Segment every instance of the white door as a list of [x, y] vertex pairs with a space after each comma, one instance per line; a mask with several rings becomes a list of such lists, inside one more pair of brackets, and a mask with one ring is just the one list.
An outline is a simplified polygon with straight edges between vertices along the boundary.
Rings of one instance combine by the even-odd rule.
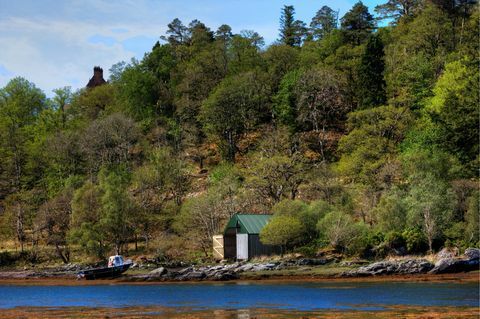
[[247, 260], [248, 258], [248, 234], [236, 234], [236, 240], [237, 256], [237, 260]]

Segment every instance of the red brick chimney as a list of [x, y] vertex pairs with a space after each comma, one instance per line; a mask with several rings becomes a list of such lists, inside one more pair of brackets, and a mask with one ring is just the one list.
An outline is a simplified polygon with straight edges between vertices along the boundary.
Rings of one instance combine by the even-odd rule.
[[103, 77], [103, 70], [101, 67], [97, 66], [95, 66], [94, 69], [94, 74], [92, 78], [89, 81], [86, 87], [88, 88], [92, 88], [105, 84], [106, 82]]

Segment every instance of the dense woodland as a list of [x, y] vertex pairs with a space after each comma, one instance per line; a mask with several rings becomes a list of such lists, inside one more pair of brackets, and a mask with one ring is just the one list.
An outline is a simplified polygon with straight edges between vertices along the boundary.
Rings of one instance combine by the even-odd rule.
[[359, 1], [343, 17], [327, 6], [320, 7], [309, 24], [296, 19], [293, 5], [280, 8], [279, 39], [267, 47], [261, 35], [250, 29], [235, 35], [227, 24], [213, 30], [196, 19], [186, 25], [177, 18], [168, 25], [168, 30], [142, 59], [113, 64], [107, 84], [74, 92], [68, 87], [56, 89], [52, 99], [25, 78], [14, 78], [0, 90], [0, 221], [1, 250], [9, 250], [35, 260], [49, 258], [66, 261], [86, 256], [101, 258], [117, 251], [125, 254], [146, 253], [167, 260], [209, 259], [212, 235], [221, 233], [227, 221], [235, 212], [275, 214], [260, 236], [264, 243], [283, 245], [288, 250], [310, 255], [323, 248], [332, 248], [345, 254], [379, 258], [391, 253], [410, 254], [428, 253], [446, 246], [479, 246], [479, 6], [472, 0], [391, 0], [375, 8], [378, 19]]

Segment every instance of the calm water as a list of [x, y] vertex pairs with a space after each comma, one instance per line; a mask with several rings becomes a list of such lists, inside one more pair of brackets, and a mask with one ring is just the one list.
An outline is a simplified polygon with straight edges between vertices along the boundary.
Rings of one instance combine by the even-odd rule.
[[54, 307], [75, 306], [98, 307], [155, 306], [176, 307], [202, 310], [215, 309], [236, 309], [255, 308], [301, 310], [340, 309], [380, 310], [392, 305], [419, 306], [479, 306], [479, 288], [477, 283], [356, 283], [336, 282], [332, 283], [227, 283], [135, 285], [120, 284], [83, 286], [36, 286], [0, 285], [0, 308], [11, 308], [21, 306], [39, 306]]

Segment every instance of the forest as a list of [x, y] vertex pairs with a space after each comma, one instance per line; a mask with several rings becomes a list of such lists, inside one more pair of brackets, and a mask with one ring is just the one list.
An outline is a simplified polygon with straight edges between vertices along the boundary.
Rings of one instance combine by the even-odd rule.
[[279, 40], [267, 46], [262, 36], [253, 30], [244, 30], [235, 35], [226, 23], [214, 31], [196, 19], [187, 24], [176, 18], [143, 59], [113, 64], [107, 84], [75, 91], [68, 87], [57, 88], [51, 98], [25, 78], [13, 78], [0, 92], [0, 251], [36, 261], [55, 260], [66, 262], [87, 257], [93, 260], [114, 253], [151, 255], [162, 260], [210, 260], [213, 235], [220, 233], [234, 213], [273, 213], [271, 221], [260, 233], [263, 243], [282, 245], [289, 251], [312, 256], [320, 249], [333, 249], [344, 254], [372, 258], [396, 254], [428, 254], [445, 247], [479, 247], [479, 7], [475, 0], [390, 0], [374, 8], [378, 19], [359, 1], [343, 17], [326, 5], [313, 12], [310, 24], [296, 19], [294, 6], [279, 7]]

